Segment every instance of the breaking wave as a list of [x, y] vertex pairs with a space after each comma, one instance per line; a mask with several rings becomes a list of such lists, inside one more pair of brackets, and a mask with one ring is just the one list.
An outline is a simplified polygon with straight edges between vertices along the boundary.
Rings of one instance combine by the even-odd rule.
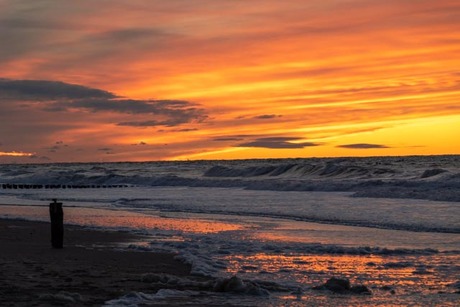
[[170, 162], [132, 163], [23, 165], [0, 165], [0, 188], [5, 189], [77, 188], [94, 188], [140, 186], [171, 186], [241, 188], [254, 190], [293, 191], [338, 191], [355, 192], [354, 197], [408, 198], [460, 202], [460, 156], [435, 156], [434, 157], [360, 158], [322, 159], [292, 159], [270, 160]]

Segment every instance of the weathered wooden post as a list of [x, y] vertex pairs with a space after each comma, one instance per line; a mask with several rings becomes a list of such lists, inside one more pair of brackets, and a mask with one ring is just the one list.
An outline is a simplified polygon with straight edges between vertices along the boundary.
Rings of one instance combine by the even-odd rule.
[[64, 230], [63, 223], [63, 212], [62, 203], [56, 201], [56, 199], [53, 199], [53, 202], [49, 204], [50, 217], [51, 221], [51, 243], [53, 248], [63, 248], [63, 234]]

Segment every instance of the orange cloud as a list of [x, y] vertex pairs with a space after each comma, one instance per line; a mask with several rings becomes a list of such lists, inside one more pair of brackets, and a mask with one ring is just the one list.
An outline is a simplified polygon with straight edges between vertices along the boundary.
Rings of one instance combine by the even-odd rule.
[[[425, 139], [426, 133], [449, 135], [449, 129], [458, 129], [454, 122], [460, 118], [460, 75], [455, 67], [460, 67], [459, 19], [460, 4], [454, 0], [386, 1], [357, 0], [347, 1], [294, 1], [258, 0], [248, 2], [216, 0], [182, 1], [120, 1], [114, 0], [109, 7], [89, 0], [40, 6], [29, 12], [17, 2], [8, 2], [0, 12], [1, 40], [0, 61], [3, 78], [14, 80], [62, 81], [61, 86], [78, 84], [103, 98], [50, 97], [38, 90], [2, 107], [0, 127], [6, 136], [0, 141], [25, 152], [37, 152], [57, 160], [136, 160], [196, 158], [233, 158], [350, 155], [356, 154], [356, 148], [337, 146], [359, 144], [379, 145], [358, 152], [377, 155], [460, 153], [460, 145], [454, 135], [447, 141], [451, 146]], [[48, 153], [51, 144], [62, 139], [70, 146]], [[7, 94], [0, 89], [0, 99], [12, 102], [12, 91]], [[104, 153], [100, 148], [111, 148], [109, 157]], [[131, 146], [142, 141], [149, 146]], [[308, 143], [322, 144], [318, 146], [301, 146]], [[245, 147], [240, 144], [265, 145]], [[267, 142], [276, 139], [284, 142]]]

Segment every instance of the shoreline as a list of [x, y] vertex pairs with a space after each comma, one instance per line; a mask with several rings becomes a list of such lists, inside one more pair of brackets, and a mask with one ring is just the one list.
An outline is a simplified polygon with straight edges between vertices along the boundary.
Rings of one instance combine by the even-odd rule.
[[157, 290], [150, 284], [142, 281], [142, 275], [147, 273], [166, 274], [178, 276], [190, 276], [190, 266], [174, 259], [175, 254], [123, 250], [115, 249], [118, 244], [136, 241], [146, 237], [124, 232], [118, 232], [90, 230], [77, 226], [65, 225], [64, 249], [52, 249], [50, 239], [50, 223], [42, 222], [7, 219], [0, 219], [0, 244], [2, 252], [0, 254], [0, 305], [29, 306], [47, 306], [51, 305], [82, 306], [103, 305], [107, 300], [115, 299], [134, 291], [151, 293]]

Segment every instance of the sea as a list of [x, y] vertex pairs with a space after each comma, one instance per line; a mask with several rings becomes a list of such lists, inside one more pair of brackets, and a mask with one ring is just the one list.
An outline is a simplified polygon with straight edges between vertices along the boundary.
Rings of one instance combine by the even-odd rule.
[[[106, 306], [153, 305], [302, 306], [460, 306], [460, 155], [442, 156], [280, 159], [101, 163], [0, 164], [0, 218], [49, 221], [48, 205], [54, 198], [63, 203], [65, 223], [103, 230], [121, 230], [146, 235], [145, 240], [124, 245], [117, 248], [146, 252], [175, 252], [177, 259], [191, 265], [193, 276], [210, 277], [215, 283], [207, 288], [195, 278], [164, 276], [151, 277], [165, 285], [164, 289], [150, 293], [131, 292], [124, 296], [106, 302]], [[330, 279], [346, 280], [352, 288], [336, 289], [327, 286]]]

